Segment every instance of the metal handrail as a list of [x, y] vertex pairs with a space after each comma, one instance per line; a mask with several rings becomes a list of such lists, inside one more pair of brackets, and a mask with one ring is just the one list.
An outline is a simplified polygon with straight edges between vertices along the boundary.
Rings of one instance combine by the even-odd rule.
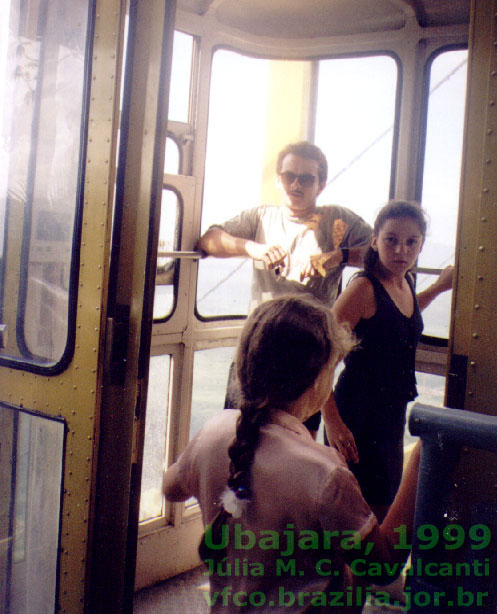
[[[203, 258], [204, 254], [199, 251], [159, 251], [157, 255], [158, 258], [168, 258], [181, 259], [198, 260]], [[443, 269], [436, 268], [416, 267], [413, 270], [414, 273], [425, 274], [439, 275]]]
[[157, 255], [158, 258], [166, 258], [183, 259], [198, 260], [203, 258], [204, 253], [197, 251], [159, 251]]

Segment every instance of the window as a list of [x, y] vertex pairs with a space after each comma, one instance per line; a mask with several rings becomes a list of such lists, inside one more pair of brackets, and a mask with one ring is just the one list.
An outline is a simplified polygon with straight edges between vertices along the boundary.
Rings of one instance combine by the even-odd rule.
[[167, 137], [166, 141], [164, 174], [179, 174], [180, 170], [180, 152], [179, 147], [175, 140], [171, 137]]
[[[194, 37], [175, 30], [174, 36], [171, 79], [169, 100], [168, 131], [165, 150], [164, 175], [178, 175], [186, 174], [191, 165], [189, 159], [192, 142], [190, 136], [193, 131], [189, 123], [190, 113], [190, 98], [194, 44]], [[179, 270], [180, 260], [171, 256], [164, 256], [160, 254], [180, 250], [180, 227], [184, 200], [191, 196], [185, 194], [175, 178], [164, 177], [161, 207], [161, 218], [159, 236], [156, 284], [154, 303], [154, 320], [163, 320], [169, 317], [174, 309], [176, 297], [176, 286]]]
[[[459, 190], [462, 156], [463, 128], [465, 108], [467, 59], [467, 50], [450, 50], [437, 55], [428, 66], [429, 74], [426, 139], [421, 202], [429, 217], [428, 235], [419, 258], [419, 266], [438, 269], [454, 263], [456, 231], [459, 202]], [[447, 292], [437, 298], [423, 313], [426, 335], [447, 338], [450, 320], [451, 292]], [[419, 275], [417, 285], [418, 290], [422, 290], [433, 282], [433, 275]]]
[[169, 389], [171, 366], [171, 356], [166, 354], [151, 357], [150, 361], [149, 378], [147, 398], [146, 421], [144, 455], [143, 461], [139, 520], [143, 521], [162, 516], [163, 510], [162, 481], [166, 435], [166, 429], [168, 417]]
[[2, 435], [2, 453], [0, 457], [0, 473], [3, 479], [2, 496], [0, 500], [1, 523], [0, 530], [2, 577], [0, 596], [0, 611], [16, 613], [41, 612], [54, 612], [57, 581], [60, 539], [61, 499], [65, 426], [62, 420], [31, 413], [0, 403], [0, 431]]
[[[319, 198], [318, 204], [339, 204], [350, 207], [372, 223], [376, 210], [389, 198], [396, 106], [397, 78], [397, 63], [391, 56], [376, 56], [320, 60], [316, 109], [315, 142], [327, 155], [330, 169], [328, 185]], [[275, 84], [271, 80], [271, 69], [274, 64], [287, 65], [289, 71], [297, 72], [302, 65], [311, 66], [309, 62], [276, 62], [251, 58], [229, 51], [216, 51], [213, 61], [202, 227], [203, 233], [210, 224], [223, 222], [241, 211], [261, 204], [261, 185], [269, 175], [275, 178], [274, 169], [263, 168], [267, 132], [266, 113]], [[202, 316], [246, 314], [249, 299], [252, 264], [248, 259], [207, 259], [200, 262], [197, 295], [198, 312]], [[289, 125], [288, 136], [296, 133]], [[292, 139], [287, 136], [282, 146]]]
[[74, 312], [70, 292], [76, 282], [73, 258], [81, 190], [80, 162], [83, 149], [81, 140], [86, 68], [86, 44], [89, 2], [81, 0], [68, 4], [36, 1], [28, 3], [14, 0], [2, 3], [0, 12], [0, 322], [7, 325], [9, 343], [0, 355], [51, 368], [62, 359], [67, 350], [69, 333]]
[[161, 256], [161, 253], [177, 250], [179, 246], [179, 222], [181, 210], [179, 198], [175, 191], [168, 189], [164, 189], [162, 194], [161, 209], [161, 218], [159, 234], [159, 248], [156, 279], [156, 286], [154, 298], [154, 319], [163, 319], [171, 314], [174, 306], [175, 295], [174, 282], [177, 275], [178, 260], [168, 256]]
[[173, 52], [170, 87], [169, 108], [168, 117], [170, 121], [174, 121], [186, 123], [189, 121], [191, 71], [193, 54], [193, 37], [179, 31], [174, 31]]
[[[202, 233], [212, 224], [222, 222], [234, 216], [241, 211], [260, 204], [263, 173], [263, 163], [269, 84], [270, 61], [247, 57], [235, 52], [220, 49], [216, 52], [213, 59], [210, 96], [208, 133], [202, 218]], [[203, 259], [199, 264], [197, 296], [197, 309], [202, 316], [215, 316], [247, 313], [249, 303], [252, 263], [247, 258]]]
[[195, 353], [192, 394], [192, 406], [190, 422], [190, 438], [191, 440], [209, 418], [217, 411], [225, 406], [224, 404], [229, 368], [234, 358], [235, 349], [231, 347], [220, 347], [204, 350], [200, 350]]
[[338, 204], [348, 207], [372, 224], [380, 207], [388, 200], [390, 189], [398, 72], [396, 61], [389, 55], [328, 59], [319, 62], [319, 70], [315, 138], [315, 142], [323, 151], [327, 157], [329, 169], [327, 186], [320, 197], [321, 204]]
[[[190, 418], [190, 426], [189, 439], [191, 440], [210, 418], [224, 406], [226, 390], [229, 374], [229, 369], [234, 357], [235, 349], [231, 347], [219, 347], [195, 351], [192, 391], [192, 402]], [[185, 503], [186, 508], [192, 508], [198, 504], [197, 499], [191, 496]]]
[[416, 376], [418, 395], [415, 401], [408, 403], [406, 418], [406, 426], [404, 434], [404, 449], [410, 445], [417, 441], [417, 437], [411, 435], [408, 427], [409, 417], [414, 405], [418, 403], [436, 407], [444, 407], [444, 401], [445, 385], [446, 381], [445, 377], [428, 373], [416, 372]]

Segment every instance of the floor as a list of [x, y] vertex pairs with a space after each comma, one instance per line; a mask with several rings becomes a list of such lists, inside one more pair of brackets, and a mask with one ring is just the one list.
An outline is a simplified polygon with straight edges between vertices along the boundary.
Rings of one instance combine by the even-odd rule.
[[201, 567], [184, 573], [164, 582], [135, 593], [133, 614], [207, 614], [209, 609], [205, 595], [209, 591], [208, 579], [203, 573], [205, 568]]
[[[208, 580], [204, 573], [204, 568], [200, 567], [159, 584], [136, 593], [134, 601], [134, 614], [208, 614], [209, 609], [205, 595], [208, 591]], [[402, 606], [366, 605], [362, 614], [387, 614], [402, 611]], [[388, 588], [388, 592], [392, 595], [392, 600], [398, 600], [402, 592], [402, 577]], [[382, 592], [388, 587], [379, 587]]]

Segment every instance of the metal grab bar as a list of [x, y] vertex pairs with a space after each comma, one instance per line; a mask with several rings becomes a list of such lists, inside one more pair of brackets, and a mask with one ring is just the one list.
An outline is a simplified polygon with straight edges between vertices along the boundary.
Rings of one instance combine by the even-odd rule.
[[412, 270], [413, 273], [418, 274], [423, 274], [440, 275], [443, 269], [439, 268], [416, 267], [415, 267]]
[[464, 410], [432, 407], [416, 402], [411, 412], [409, 422], [409, 428], [412, 435], [419, 436], [422, 440], [431, 439], [439, 442], [448, 441], [452, 443], [497, 452], [497, 417]]
[[[411, 567], [407, 572], [405, 595], [410, 603], [409, 614], [467, 614], [472, 604], [483, 614], [496, 611], [497, 601], [497, 588], [494, 581], [496, 560], [495, 551], [495, 536], [497, 532], [497, 509], [485, 492], [476, 500], [467, 502], [469, 509], [459, 510], [454, 499], [454, 493], [458, 486], [455, 472], [464, 451], [469, 447], [497, 453], [497, 417], [457, 409], [437, 408], [415, 403], [409, 419], [410, 433], [422, 439], [422, 447], [416, 498], [416, 507], [412, 543]], [[468, 538], [455, 553], [446, 547], [444, 540], [450, 531], [457, 530], [459, 535], [470, 535], [473, 527], [485, 528], [493, 538], [484, 549], [473, 550]], [[448, 576], [447, 570], [463, 564], [475, 572], [463, 577]], [[437, 543], [428, 548], [426, 544], [426, 530], [432, 536], [437, 536]], [[478, 566], [482, 561], [487, 563], [490, 572], [486, 574], [478, 573]]]
[[[204, 258], [204, 253], [197, 251], [160, 251], [156, 254], [158, 258], [166, 258], [183, 259], [198, 260]], [[443, 269], [436, 268], [416, 267], [413, 270], [414, 273], [425, 274], [439, 275]]]
[[156, 254], [158, 258], [166, 258], [183, 259], [198, 260], [204, 257], [204, 253], [197, 251], [160, 251]]

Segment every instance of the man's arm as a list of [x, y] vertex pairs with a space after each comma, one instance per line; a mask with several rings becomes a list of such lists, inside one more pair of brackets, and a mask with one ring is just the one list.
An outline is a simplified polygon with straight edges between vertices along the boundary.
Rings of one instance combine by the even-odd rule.
[[208, 255], [223, 258], [242, 256], [265, 262], [268, 268], [273, 268], [281, 264], [286, 256], [286, 253], [281, 246], [277, 245], [272, 246], [267, 244], [263, 244], [247, 239], [234, 236], [219, 228], [211, 228], [200, 238], [197, 247]]
[[199, 249], [209, 255], [222, 258], [241, 256], [248, 256], [247, 248], [247, 244], [253, 242], [246, 239], [234, 236], [219, 228], [211, 228], [203, 235], [200, 238], [197, 245]]
[[[336, 249], [331, 252], [338, 261], [335, 265], [345, 264], [357, 267], [362, 268], [365, 255], [371, 243], [372, 229], [364, 219], [349, 209], [343, 208], [339, 208], [339, 213], [340, 217], [333, 222], [333, 227], [332, 234], [338, 231], [339, 235], [333, 238], [333, 242]], [[345, 232], [340, 233], [340, 225], [345, 226]]]
[[367, 250], [368, 246], [361, 246], [357, 247], [345, 248], [340, 247], [329, 252], [328, 252], [311, 257], [321, 261], [322, 268], [326, 271], [333, 269], [343, 264], [361, 268], [363, 264], [365, 254]]
[[366, 252], [369, 247], [369, 243], [368, 245], [362, 245], [364, 246], [354, 247], [348, 248], [348, 260], [347, 264], [360, 268], [362, 268], [364, 261], [364, 257]]
[[329, 206], [330, 211], [338, 209], [339, 217], [334, 219], [330, 228], [330, 239], [335, 232], [335, 226], [338, 224], [345, 228], [345, 233], [333, 238], [333, 244], [339, 246], [331, 251], [311, 256], [310, 261], [301, 273], [301, 281], [308, 277], [319, 275], [325, 277], [329, 271], [334, 269], [341, 265], [348, 265], [361, 268], [363, 266], [364, 256], [371, 242], [372, 230], [368, 224], [359, 216], [347, 209], [333, 206]]

